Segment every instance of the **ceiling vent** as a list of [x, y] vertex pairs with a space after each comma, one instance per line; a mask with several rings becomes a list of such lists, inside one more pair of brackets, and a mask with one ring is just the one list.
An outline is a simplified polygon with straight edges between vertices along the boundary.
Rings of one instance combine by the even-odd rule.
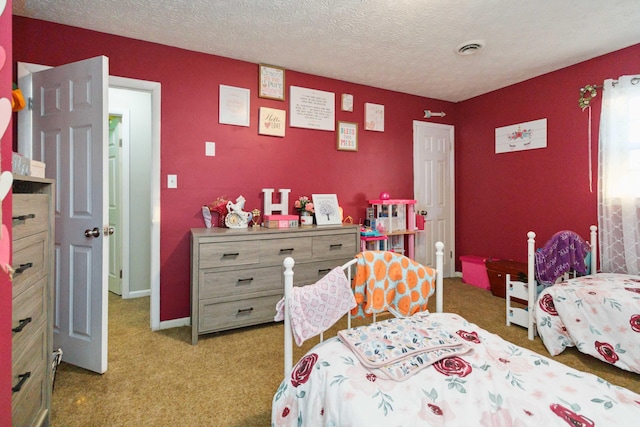
[[460, 55], [471, 55], [476, 53], [484, 48], [485, 41], [481, 40], [472, 40], [474, 41], [469, 41], [461, 44], [456, 48], [456, 52]]

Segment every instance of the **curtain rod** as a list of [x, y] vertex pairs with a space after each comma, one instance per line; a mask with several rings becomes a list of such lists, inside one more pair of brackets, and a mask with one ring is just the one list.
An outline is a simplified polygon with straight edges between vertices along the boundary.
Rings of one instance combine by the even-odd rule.
[[[579, 107], [583, 110], [589, 106], [591, 99], [597, 95], [597, 89], [604, 89], [604, 85], [586, 85], [580, 89]], [[631, 84], [635, 85], [640, 83], [640, 76], [638, 77], [633, 77], [631, 80]], [[613, 80], [612, 84], [615, 86], [618, 82], [618, 80]]]

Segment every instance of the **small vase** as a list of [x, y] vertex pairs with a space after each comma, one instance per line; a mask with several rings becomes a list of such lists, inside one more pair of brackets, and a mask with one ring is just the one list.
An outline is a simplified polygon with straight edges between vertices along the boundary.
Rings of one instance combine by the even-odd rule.
[[302, 212], [300, 216], [300, 225], [303, 226], [309, 226], [313, 224], [313, 215], [307, 212]]

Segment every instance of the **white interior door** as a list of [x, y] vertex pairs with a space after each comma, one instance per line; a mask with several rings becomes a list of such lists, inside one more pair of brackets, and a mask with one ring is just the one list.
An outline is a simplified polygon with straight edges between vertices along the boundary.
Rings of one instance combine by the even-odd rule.
[[56, 180], [55, 266], [56, 274], [54, 297], [54, 347], [63, 349], [65, 362], [99, 373], [107, 371], [107, 280], [108, 240], [104, 233], [108, 212], [108, 143], [108, 57], [97, 57], [32, 74], [33, 92], [33, 159], [46, 162], [46, 176]]
[[123, 136], [122, 128], [123, 124], [123, 115], [110, 112], [109, 117], [109, 215], [109, 228], [115, 232], [110, 235], [109, 253], [108, 284], [109, 291], [121, 296], [123, 292], [122, 285], [122, 261], [121, 257], [122, 253], [121, 248], [122, 244], [121, 221], [120, 209], [121, 205], [121, 155]]
[[442, 241], [445, 246], [444, 269], [443, 273], [444, 277], [450, 277], [454, 275], [455, 264], [453, 258], [455, 253], [454, 166], [454, 154], [453, 150], [454, 130], [453, 126], [414, 121], [414, 197], [417, 201], [416, 212], [426, 211], [425, 231], [416, 234], [415, 260], [426, 265], [435, 266], [435, 245], [436, 241]]

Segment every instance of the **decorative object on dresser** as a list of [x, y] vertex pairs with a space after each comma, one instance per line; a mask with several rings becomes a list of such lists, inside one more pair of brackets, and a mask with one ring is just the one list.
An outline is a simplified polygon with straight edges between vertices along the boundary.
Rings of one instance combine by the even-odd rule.
[[226, 207], [228, 212], [225, 218], [225, 225], [230, 228], [245, 228], [247, 227], [252, 215], [250, 212], [244, 212], [244, 208], [246, 200], [241, 194], [236, 200], [236, 204], [228, 200]]
[[288, 256], [296, 256], [296, 283], [302, 285], [316, 282], [332, 269], [352, 259], [359, 249], [359, 227], [355, 225], [338, 225], [334, 226], [294, 228], [248, 228], [244, 230], [234, 230], [219, 228], [195, 228], [191, 230], [191, 310], [192, 344], [196, 344], [199, 335], [253, 325], [272, 322], [276, 303], [283, 297], [282, 262]]
[[300, 225], [306, 226], [313, 225], [313, 216], [315, 213], [314, 205], [311, 199], [308, 198], [308, 196], [300, 196], [294, 203], [294, 208], [299, 211], [300, 217]]
[[342, 223], [342, 217], [336, 194], [313, 194], [312, 197], [317, 225], [334, 225]]
[[12, 413], [13, 425], [26, 425], [33, 426], [48, 425], [51, 411], [53, 330], [53, 264], [54, 202], [55, 185], [53, 180], [15, 175], [13, 185], [13, 204], [12, 225], [13, 229], [12, 330]]
[[279, 189], [280, 197], [280, 203], [273, 203], [273, 195], [274, 189], [270, 188], [264, 188], [262, 189], [264, 200], [264, 215], [272, 215], [275, 211], [279, 211], [283, 215], [288, 215], [288, 197], [291, 190], [289, 189]]

